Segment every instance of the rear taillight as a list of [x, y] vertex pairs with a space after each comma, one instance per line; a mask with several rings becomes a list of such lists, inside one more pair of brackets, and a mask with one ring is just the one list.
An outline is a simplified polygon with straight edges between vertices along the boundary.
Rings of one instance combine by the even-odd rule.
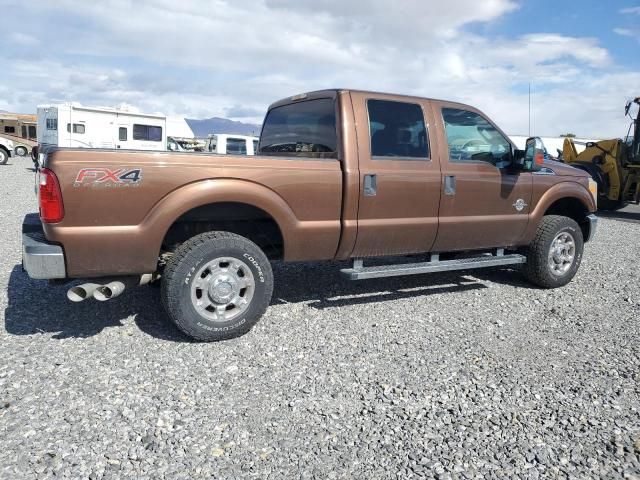
[[40, 214], [41, 221], [45, 223], [56, 223], [61, 221], [64, 217], [64, 209], [60, 187], [57, 177], [52, 171], [46, 168], [41, 168], [38, 173], [39, 175], [39, 189], [38, 191]]

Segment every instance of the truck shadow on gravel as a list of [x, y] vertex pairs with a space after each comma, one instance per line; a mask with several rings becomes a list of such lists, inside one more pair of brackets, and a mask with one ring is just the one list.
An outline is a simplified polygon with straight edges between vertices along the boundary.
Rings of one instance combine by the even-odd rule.
[[[73, 284], [51, 286], [45, 281], [31, 280], [17, 264], [11, 272], [8, 285], [8, 305], [4, 313], [5, 328], [8, 333], [20, 336], [24, 335], [51, 334], [53, 339], [86, 338], [101, 334], [106, 329], [114, 327], [131, 328], [132, 321], [138, 329], [155, 338], [177, 342], [192, 342], [189, 338], [182, 334], [168, 319], [161, 305], [159, 288], [143, 287], [124, 292], [121, 297], [102, 303], [90, 299], [80, 303], [70, 303], [66, 297], [66, 292]], [[288, 264], [278, 262], [273, 265], [275, 284], [271, 305], [305, 303], [311, 308], [326, 309], [403, 299], [409, 301], [414, 298], [446, 293], [453, 295], [465, 292], [490, 288], [490, 283], [505, 284], [519, 287], [532, 288], [517, 272], [507, 268], [377, 279], [354, 282], [343, 279], [339, 272], [339, 265], [334, 263]]]
[[640, 223], [640, 211], [599, 211], [597, 215], [600, 217], [615, 220], [632, 223]]
[[8, 285], [8, 305], [4, 313], [5, 330], [9, 333], [15, 335], [53, 334], [53, 339], [84, 338], [95, 336], [112, 327], [127, 327], [134, 321], [137, 328], [154, 337], [174, 341], [190, 341], [167, 318], [160, 303], [159, 289], [150, 287], [139, 288], [124, 292], [120, 297], [104, 303], [90, 299], [80, 303], [73, 303], [67, 300], [66, 291], [77, 282], [53, 286], [44, 281], [32, 280], [22, 270], [21, 266], [16, 265], [11, 272]]
[[527, 288], [533, 288], [515, 270], [508, 268], [453, 272], [384, 278], [356, 281], [349, 281], [340, 276], [339, 269], [349, 266], [345, 264], [340, 266], [334, 263], [296, 264], [274, 263], [275, 286], [271, 305], [294, 303], [306, 303], [310, 308], [324, 309], [389, 301], [393, 300], [408, 299], [446, 293], [453, 294], [490, 288], [487, 282], [491, 282]]

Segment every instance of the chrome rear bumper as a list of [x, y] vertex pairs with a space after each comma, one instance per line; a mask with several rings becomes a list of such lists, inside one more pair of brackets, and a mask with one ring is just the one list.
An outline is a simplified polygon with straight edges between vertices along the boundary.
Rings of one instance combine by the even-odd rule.
[[62, 279], [66, 278], [66, 272], [64, 254], [63, 250], [61, 246], [52, 244], [47, 241], [39, 218], [37, 214], [27, 214], [23, 220], [22, 233], [22, 262], [23, 268], [32, 279]]

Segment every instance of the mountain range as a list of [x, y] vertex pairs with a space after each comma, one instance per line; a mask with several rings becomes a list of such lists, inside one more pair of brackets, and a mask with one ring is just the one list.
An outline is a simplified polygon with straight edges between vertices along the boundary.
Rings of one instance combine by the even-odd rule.
[[208, 134], [219, 133], [260, 136], [261, 125], [255, 124], [245, 123], [224, 118], [216, 117], [206, 119], [185, 119], [191, 129], [196, 137], [206, 137]]

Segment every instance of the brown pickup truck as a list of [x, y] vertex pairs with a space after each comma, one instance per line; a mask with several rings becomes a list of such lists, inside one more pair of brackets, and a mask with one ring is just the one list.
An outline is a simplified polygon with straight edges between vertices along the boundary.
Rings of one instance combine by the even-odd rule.
[[[582, 170], [544, 160], [539, 139], [528, 139], [526, 151], [517, 150], [507, 136], [484, 114], [471, 106], [446, 101], [349, 90], [329, 90], [298, 95], [272, 104], [266, 115], [256, 157], [186, 153], [72, 149], [59, 148], [40, 154], [42, 166], [37, 173], [40, 213], [26, 217], [23, 227], [23, 265], [32, 279], [88, 279], [68, 291], [68, 297], [76, 302], [91, 297], [104, 301], [120, 294], [124, 288], [161, 278], [161, 296], [169, 317], [189, 336], [206, 341], [226, 339], [249, 331], [269, 306], [273, 285], [271, 261], [353, 260], [353, 266], [341, 271], [350, 280], [519, 264], [528, 280], [545, 289], [568, 284], [580, 265], [584, 243], [594, 237], [597, 187]], [[395, 262], [374, 259], [396, 256]]]

